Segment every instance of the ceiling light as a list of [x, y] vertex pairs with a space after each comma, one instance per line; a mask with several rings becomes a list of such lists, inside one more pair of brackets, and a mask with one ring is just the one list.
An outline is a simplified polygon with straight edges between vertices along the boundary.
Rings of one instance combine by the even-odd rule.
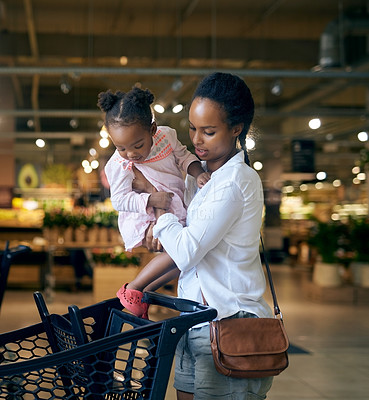
[[292, 185], [288, 185], [282, 188], [282, 192], [286, 194], [289, 193], [293, 193], [294, 191], [294, 187]]
[[300, 187], [300, 191], [307, 191], [308, 189], [308, 185], [306, 184], [301, 184]]
[[81, 164], [83, 168], [85, 168], [89, 166], [90, 166], [90, 165], [89, 161], [85, 159], [86, 160], [83, 160]]
[[97, 169], [99, 166], [99, 161], [97, 160], [92, 160], [90, 165], [92, 165], [90, 166], [94, 169]]
[[321, 171], [316, 174], [316, 178], [319, 180], [323, 180], [326, 179], [327, 175], [326, 172], [322, 171]]
[[163, 106], [159, 104], [155, 104], [154, 106], [154, 110], [159, 113], [161, 114], [164, 113], [165, 109]]
[[89, 154], [93, 157], [95, 157], [97, 154], [97, 152], [95, 148], [90, 148], [89, 150]]
[[183, 106], [182, 104], [178, 104], [176, 105], [172, 108], [172, 112], [176, 114], [182, 111], [183, 110]]
[[355, 184], [359, 184], [362, 182], [356, 177], [354, 178], [353, 178], [352, 182]]
[[28, 119], [27, 122], [27, 127], [30, 129], [34, 128], [34, 120], [32, 119]]
[[87, 174], [91, 173], [92, 171], [92, 170], [91, 166], [86, 166], [88, 167], [84, 168], [84, 172]]
[[105, 148], [107, 148], [108, 147], [110, 143], [108, 139], [103, 137], [103, 138], [100, 139], [99, 143], [100, 147]]
[[270, 89], [271, 93], [276, 96], [280, 96], [282, 94], [283, 90], [283, 83], [279, 80], [277, 80], [273, 82]]
[[70, 125], [73, 129], [77, 129], [79, 125], [79, 123], [78, 119], [74, 118], [72, 118], [69, 123]]
[[103, 138], [108, 138], [109, 135], [107, 130], [105, 126], [106, 125], [103, 125], [100, 131], [100, 136]]
[[315, 188], [318, 190], [322, 189], [324, 186], [322, 182], [318, 182], [315, 184]]
[[251, 138], [246, 138], [246, 148], [249, 150], [251, 150], [255, 148], [255, 141]]
[[263, 168], [263, 164], [259, 161], [255, 161], [253, 164], [253, 168], [258, 171], [262, 169]]
[[358, 174], [357, 177], [360, 181], [362, 181], [366, 179], [366, 174], [363, 172], [362, 172]]
[[357, 136], [359, 141], [363, 142], [368, 141], [368, 132], [364, 131], [360, 132], [359, 132]]
[[332, 185], [335, 187], [340, 187], [341, 185], [341, 180], [337, 179], [333, 181]]
[[309, 127], [314, 130], [315, 130], [319, 128], [320, 128], [321, 124], [321, 120], [318, 118], [314, 118], [309, 121]]
[[60, 82], [60, 90], [61, 90], [63, 94], [67, 94], [71, 91], [72, 87], [72, 86], [67, 77], [63, 77]]
[[36, 140], [35, 143], [37, 147], [41, 148], [45, 147], [45, 143], [46, 144], [44, 140], [39, 138], [39, 139]]
[[120, 64], [120, 65], [124, 66], [128, 64], [128, 57], [124, 56], [122, 56], [122, 58], [121, 56], [119, 60]]
[[356, 166], [352, 168], [352, 173], [354, 174], [358, 174], [360, 171], [360, 167], [358, 166]]

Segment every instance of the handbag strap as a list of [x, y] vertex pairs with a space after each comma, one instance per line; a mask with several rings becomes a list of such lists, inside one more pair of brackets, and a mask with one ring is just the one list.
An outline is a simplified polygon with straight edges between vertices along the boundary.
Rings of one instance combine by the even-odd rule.
[[269, 263], [267, 258], [263, 240], [261, 233], [260, 235], [260, 239], [262, 247], [264, 263], [265, 263], [268, 279], [269, 285], [271, 292], [273, 301], [273, 305], [274, 313], [275, 317], [280, 316], [281, 320], [283, 319], [281, 311], [278, 304], [276, 295], [272, 278], [271, 269], [270, 271]]
[[[265, 263], [268, 278], [269, 286], [271, 291], [273, 302], [273, 308], [275, 317], [280, 316], [280, 319], [283, 320], [282, 312], [281, 311], [278, 304], [277, 298], [274, 287], [271, 271], [269, 265], [268, 259], [267, 258], [263, 240], [261, 233], [260, 235], [260, 239], [262, 247], [264, 263]], [[201, 287], [200, 288], [200, 289], [204, 305], [208, 305], [208, 304], [203, 294]]]

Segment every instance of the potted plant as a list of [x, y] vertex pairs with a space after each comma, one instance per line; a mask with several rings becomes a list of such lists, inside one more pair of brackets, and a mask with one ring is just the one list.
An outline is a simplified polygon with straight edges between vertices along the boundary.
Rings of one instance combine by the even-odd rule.
[[118, 241], [120, 237], [118, 230], [118, 213], [115, 211], [100, 211], [96, 213], [94, 220], [99, 227], [99, 241], [106, 243], [114, 242], [114, 240]]
[[368, 218], [350, 218], [350, 242], [353, 253], [353, 261], [351, 265], [353, 276], [353, 280], [354, 284], [360, 286], [365, 287], [369, 287], [369, 222]]
[[317, 221], [310, 233], [309, 244], [316, 249], [318, 256], [313, 269], [313, 282], [321, 286], [330, 287], [340, 286], [342, 282], [340, 270], [343, 265], [347, 264], [347, 258], [349, 246], [349, 233], [348, 226], [339, 221], [333, 221], [327, 222]]
[[64, 233], [65, 229], [69, 226], [69, 217], [65, 210], [61, 209], [55, 209], [51, 210], [44, 210], [43, 226], [44, 234], [47, 239], [50, 242], [56, 243], [55, 242], [59, 243], [64, 241]]

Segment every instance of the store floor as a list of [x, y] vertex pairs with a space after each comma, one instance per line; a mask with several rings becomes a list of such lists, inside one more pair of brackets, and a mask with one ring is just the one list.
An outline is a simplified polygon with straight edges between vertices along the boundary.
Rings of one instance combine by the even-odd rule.
[[[278, 298], [283, 314], [286, 328], [294, 350], [290, 357], [290, 367], [279, 376], [275, 378], [273, 386], [268, 396], [268, 400], [311, 400], [324, 399], [347, 400], [368, 400], [369, 393], [369, 305], [337, 304], [326, 304], [313, 302], [307, 299], [302, 288], [302, 280], [307, 271], [302, 268], [292, 268], [286, 265], [274, 265], [272, 270]], [[3, 332], [32, 324], [40, 320], [30, 291], [12, 289], [6, 292], [0, 315], [0, 331]], [[93, 303], [91, 291], [72, 293], [57, 291], [52, 302], [48, 304], [51, 312], [64, 313], [68, 304], [75, 304], [81, 307]], [[175, 395], [170, 377], [166, 400], [175, 400]]]

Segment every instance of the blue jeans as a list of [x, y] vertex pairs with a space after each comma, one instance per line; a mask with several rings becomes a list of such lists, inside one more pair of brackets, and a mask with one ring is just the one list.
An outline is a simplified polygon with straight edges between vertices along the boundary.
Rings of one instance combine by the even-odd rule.
[[[210, 337], [209, 326], [208, 324], [199, 328], [194, 328], [185, 333], [177, 345], [175, 363], [175, 372], [174, 387], [178, 390], [190, 393], [194, 393], [194, 400], [210, 400], [214, 399], [233, 400], [259, 400], [264, 399], [272, 384], [273, 377], [250, 379], [243, 379], [227, 377], [217, 372], [215, 368], [210, 345]], [[241, 311], [231, 318], [239, 318], [256, 317], [256, 315]]]

